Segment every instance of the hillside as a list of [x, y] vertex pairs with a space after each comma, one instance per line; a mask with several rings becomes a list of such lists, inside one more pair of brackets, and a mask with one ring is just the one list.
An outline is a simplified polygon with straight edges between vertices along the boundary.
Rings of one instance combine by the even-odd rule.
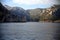
[[[33, 21], [47, 21], [49, 22], [52, 21], [53, 15], [55, 15], [55, 12], [60, 8], [60, 5], [55, 5], [50, 7], [50, 8], [45, 8], [45, 9], [42, 9], [42, 8], [30, 9], [30, 10], [26, 10], [29, 11], [30, 14], [30, 16]], [[60, 19], [60, 16], [59, 16], [59, 19]], [[60, 13], [60, 12], [59, 12]], [[57, 14], [58, 14], [58, 13]], [[60, 14], [59, 14], [60, 15]]]
[[22, 8], [18, 7], [10, 7], [6, 5], [7, 6], [3, 6], [0, 2], [0, 15], [1, 13], [0, 18], [1, 21], [0, 22], [24, 22], [29, 21], [29, 18], [27, 17], [29, 17], [27, 12]]
[[20, 7], [11, 7], [7, 5], [2, 5], [0, 2], [0, 22], [32, 22], [30, 21], [34, 22], [38, 22], [43, 21], [50, 22], [58, 20], [60, 20], [60, 13], [59, 15], [60, 11], [60, 5], [56, 5], [52, 6], [49, 8], [44, 8], [46, 9], [39, 8], [26, 10]]

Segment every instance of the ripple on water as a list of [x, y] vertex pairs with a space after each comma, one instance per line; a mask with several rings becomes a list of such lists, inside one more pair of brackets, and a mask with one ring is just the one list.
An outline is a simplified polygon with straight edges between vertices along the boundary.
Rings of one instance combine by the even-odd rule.
[[[58, 24], [50, 23], [44, 23], [46, 24], [42, 23], [10, 23], [12, 24], [8, 23], [10, 24], [2, 24], [1, 27], [1, 32], [2, 34], [0, 35], [3, 35], [1, 39], [0, 37], [0, 40], [56, 40], [57, 36], [59, 38], [58, 34], [59, 36], [60, 34], [59, 35], [59, 30], [57, 30], [60, 29], [60, 28], [58, 25], [57, 27], [57, 25]], [[56, 28], [58, 27], [59, 27], [59, 28]], [[55, 36], [55, 37], [54, 38], [54, 36]]]

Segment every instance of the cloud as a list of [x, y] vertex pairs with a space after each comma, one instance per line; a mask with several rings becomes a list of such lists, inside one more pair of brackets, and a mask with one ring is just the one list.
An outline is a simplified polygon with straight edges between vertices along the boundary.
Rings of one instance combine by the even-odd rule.
[[14, 2], [12, 3], [22, 4], [31, 5], [42, 4], [54, 4], [55, 1], [53, 0], [54, 1], [50, 0], [11, 0]]

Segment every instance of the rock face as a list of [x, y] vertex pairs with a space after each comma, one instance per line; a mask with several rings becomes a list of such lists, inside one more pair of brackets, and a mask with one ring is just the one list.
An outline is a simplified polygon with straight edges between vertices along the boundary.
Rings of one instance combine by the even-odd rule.
[[28, 12], [22, 8], [20, 7], [10, 7], [5, 5], [5, 7], [9, 10], [12, 15], [18, 16], [18, 20], [21, 22], [26, 21], [30, 21], [30, 17]]
[[5, 5], [4, 7], [0, 2], [0, 22], [24, 22], [33, 21], [37, 22], [42, 21], [48, 21], [48, 22], [56, 20], [60, 20], [60, 5], [55, 5], [49, 8], [41, 9], [43, 8], [38, 8], [34, 9], [24, 10], [23, 8], [19, 7], [12, 7]]
[[[30, 16], [33, 21], [52, 21], [51, 18], [53, 18], [53, 14], [55, 14], [54, 12], [56, 12], [60, 8], [60, 5], [55, 5], [49, 8], [41, 9], [41, 8], [36, 8], [36, 9], [28, 10], [30, 14]], [[60, 13], [60, 12], [59, 12]], [[60, 14], [59, 15], [60, 15]]]
[[0, 2], [0, 22], [4, 22], [8, 14], [10, 14], [10, 13]]
[[42, 14], [42, 9], [38, 8], [36, 9], [26, 10], [28, 11], [30, 15], [31, 21], [39, 21], [40, 17], [41, 12]]
[[52, 20], [54, 21], [58, 21], [56, 22], [60, 21], [60, 8], [56, 10], [52, 15], [53, 15]]
[[1, 13], [0, 18], [0, 22], [24, 22], [28, 21], [28, 17], [29, 17], [28, 13], [22, 8], [18, 7], [12, 7], [6, 6], [4, 7], [0, 2], [0, 15]]
[[19, 16], [17, 17], [20, 22], [25, 21], [26, 21], [26, 19], [25, 10], [19, 7], [13, 7], [10, 11], [12, 15]]

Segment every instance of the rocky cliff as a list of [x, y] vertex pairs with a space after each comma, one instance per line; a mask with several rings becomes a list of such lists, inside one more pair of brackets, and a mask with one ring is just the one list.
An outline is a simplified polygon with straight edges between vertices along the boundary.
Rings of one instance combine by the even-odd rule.
[[6, 5], [7, 6], [3, 6], [0, 2], [0, 22], [24, 22], [28, 21], [28, 18], [26, 17], [30, 17], [26, 14], [28, 14], [23, 8], [17, 7], [10, 7]]
[[53, 12], [56, 12], [60, 7], [60, 5], [53, 5], [55, 6], [51, 6], [50, 8], [44, 8], [46, 9], [39, 8], [28, 10], [30, 14], [31, 19], [34, 21], [52, 21], [51, 18], [53, 18], [53, 14], [56, 14]]
[[45, 9], [39, 8], [26, 10], [22, 9], [24, 8], [18, 7], [12, 7], [5, 5], [3, 6], [0, 2], [0, 22], [24, 22], [33, 21], [37, 22], [41, 21], [45, 21], [52, 22], [50, 21], [60, 20], [60, 5], [56, 5], [52, 6], [49, 8], [43, 8]]

